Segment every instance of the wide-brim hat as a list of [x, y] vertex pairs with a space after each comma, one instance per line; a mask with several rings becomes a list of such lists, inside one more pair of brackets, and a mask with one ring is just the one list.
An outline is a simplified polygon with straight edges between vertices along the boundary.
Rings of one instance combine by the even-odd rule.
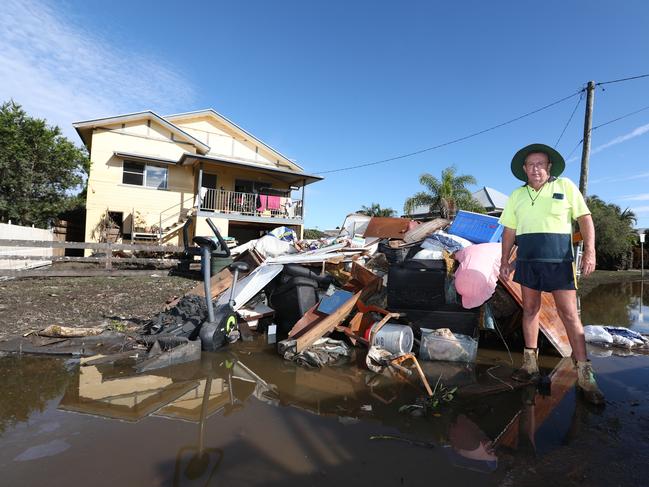
[[544, 144], [537, 143], [531, 144], [519, 150], [514, 156], [511, 163], [511, 170], [515, 177], [522, 181], [527, 182], [528, 179], [523, 167], [525, 160], [530, 153], [545, 153], [548, 157], [551, 164], [550, 175], [556, 177], [560, 176], [563, 172], [565, 168], [565, 161], [561, 154], [553, 148]]

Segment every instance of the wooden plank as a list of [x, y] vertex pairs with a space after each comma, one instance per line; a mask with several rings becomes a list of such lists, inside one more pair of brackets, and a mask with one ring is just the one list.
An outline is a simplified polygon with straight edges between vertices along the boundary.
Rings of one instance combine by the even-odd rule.
[[404, 218], [380, 217], [373, 217], [370, 220], [363, 236], [367, 238], [368, 237], [391, 238], [402, 239], [408, 230], [411, 220]]
[[318, 302], [308, 310], [295, 324], [291, 329], [288, 334], [288, 338], [295, 338], [299, 336], [303, 331], [307, 329], [315, 322], [323, 318], [326, 315], [321, 314], [316, 311], [320, 303]]
[[382, 278], [360, 264], [353, 262], [351, 273], [352, 278], [343, 287], [343, 289], [355, 291], [362, 290], [362, 293], [360, 299], [364, 301], [381, 290], [382, 284]]
[[[546, 337], [563, 357], [568, 357], [572, 354], [572, 350], [569, 341], [565, 328], [558, 314], [552, 294], [543, 292], [541, 295], [541, 307], [539, 317], [539, 326], [541, 330]], [[522, 286], [512, 280], [514, 271], [512, 271], [506, 280], [499, 277], [499, 280], [510, 294], [518, 303], [522, 307]], [[514, 262], [516, 254], [515, 249], [510, 258], [510, 263]]]
[[59, 248], [82, 249], [105, 250], [103, 251], [118, 250], [140, 250], [154, 252], [167, 252], [172, 253], [184, 251], [184, 247], [168, 245], [128, 244], [85, 242], [66, 242], [54, 241], [32, 240], [0, 239], [0, 246], [39, 248]]
[[[231, 287], [233, 276], [231, 272], [227, 267], [215, 275], [210, 278], [211, 289], [210, 289], [212, 298], [214, 298], [222, 293]], [[205, 295], [203, 281], [185, 294], [187, 295], [194, 295], [204, 297]]]
[[[100, 257], [81, 257], [59, 256], [39, 256], [17, 255], [2, 255], [1, 260], [41, 260], [57, 262], [83, 262], [87, 263], [98, 262], [104, 262], [107, 260], [106, 256]], [[181, 261], [178, 259], [152, 258], [146, 258], [124, 257], [113, 256], [111, 259], [113, 263], [132, 263], [143, 264], [148, 263], [167, 264], [176, 264]]]
[[307, 348], [326, 333], [331, 331], [344, 320], [354, 307], [360, 296], [361, 292], [358, 292], [333, 313], [316, 322], [301, 336], [297, 338], [296, 347], [297, 354]]
[[168, 275], [168, 271], [164, 270], [117, 270], [95, 269], [68, 269], [64, 270], [54, 269], [46, 270], [27, 270], [23, 271], [17, 270], [0, 270], [0, 277], [13, 277], [17, 278], [40, 277], [88, 277], [103, 276], [124, 277], [149, 276], [154, 274], [161, 275]]

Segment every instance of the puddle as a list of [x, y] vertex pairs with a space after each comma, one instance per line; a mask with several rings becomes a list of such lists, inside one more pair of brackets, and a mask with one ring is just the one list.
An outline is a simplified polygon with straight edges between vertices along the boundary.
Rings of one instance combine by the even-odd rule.
[[593, 289], [582, 301], [582, 319], [585, 324], [603, 325], [626, 326], [640, 333], [649, 333], [649, 281], [647, 285], [642, 281], [633, 282], [602, 284]]
[[[25, 356], [0, 358], [3, 389], [0, 398], [0, 465], [6, 485], [64, 485], [76, 483], [79, 478], [92, 478], [95, 485], [265, 485], [388, 485], [536, 485], [549, 482], [559, 485], [581, 485], [640, 484], [649, 438], [649, 356], [593, 358], [608, 404], [604, 410], [591, 410], [574, 393], [574, 371], [569, 360], [543, 356], [542, 365], [553, 377], [552, 394], [544, 396], [533, 390], [495, 391], [504, 387], [490, 377], [508, 373], [509, 357], [504, 352], [480, 348], [477, 367], [421, 362], [433, 386], [440, 373], [448, 385], [458, 384], [464, 393], [435, 413], [420, 417], [398, 411], [403, 405], [414, 404], [423, 393], [420, 384], [375, 375], [353, 364], [310, 370], [285, 362], [263, 340], [237, 343], [226, 352], [204, 353], [200, 361], [141, 374], [108, 365], [80, 366], [61, 359]], [[584, 322], [639, 325], [636, 288], [594, 290], [582, 303]]]

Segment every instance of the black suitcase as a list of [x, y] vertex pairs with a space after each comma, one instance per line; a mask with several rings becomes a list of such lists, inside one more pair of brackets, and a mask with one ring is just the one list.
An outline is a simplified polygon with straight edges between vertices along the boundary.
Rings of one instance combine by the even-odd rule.
[[444, 260], [407, 260], [403, 262], [391, 265], [388, 276], [387, 293], [387, 305], [390, 310], [410, 309], [434, 310], [445, 303], [446, 264]]

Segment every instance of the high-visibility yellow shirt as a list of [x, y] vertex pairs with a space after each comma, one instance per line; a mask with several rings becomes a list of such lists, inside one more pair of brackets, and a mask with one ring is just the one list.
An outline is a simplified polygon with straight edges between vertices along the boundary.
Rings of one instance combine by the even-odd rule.
[[516, 230], [517, 259], [521, 261], [554, 262], [573, 261], [572, 242], [572, 225], [574, 220], [590, 213], [582, 195], [573, 182], [566, 178], [551, 178], [537, 191], [527, 184], [514, 190], [507, 202], [499, 221], [505, 227]]

